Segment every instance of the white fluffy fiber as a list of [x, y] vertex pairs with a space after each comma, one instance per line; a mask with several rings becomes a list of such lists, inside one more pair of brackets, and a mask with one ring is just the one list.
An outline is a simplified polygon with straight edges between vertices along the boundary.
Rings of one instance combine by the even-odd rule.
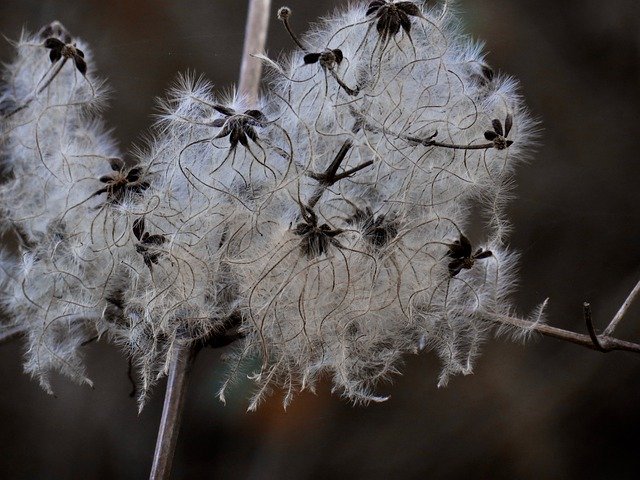
[[[222, 330], [231, 317], [241, 319], [236, 361], [257, 355], [262, 365], [252, 376], [258, 387], [250, 407], [254, 408], [273, 385], [285, 388], [285, 404], [302, 388], [312, 389], [323, 373], [332, 376], [336, 391], [355, 401], [381, 401], [374, 387], [395, 372], [403, 355], [429, 347], [442, 358], [441, 386], [455, 373], [469, 374], [492, 320], [509, 311], [508, 295], [512, 286], [514, 257], [503, 246], [508, 225], [501, 214], [514, 164], [527, 152], [532, 126], [511, 78], [489, 73], [480, 47], [460, 32], [454, 17], [437, 9], [410, 16], [410, 35], [402, 29], [385, 42], [377, 32], [375, 16], [366, 16], [367, 4], [358, 4], [326, 18], [301, 40], [306, 48], [276, 61], [263, 57], [270, 69], [269, 88], [257, 106], [232, 92], [219, 97], [205, 80], [182, 76], [162, 103], [162, 112], [147, 150], [135, 155], [146, 188], [132, 189], [116, 201], [92, 193], [101, 188], [99, 177], [110, 174], [109, 159], [118, 154], [94, 114], [103, 92], [91, 72], [84, 78], [69, 64], [26, 108], [2, 121], [4, 165], [11, 178], [0, 187], [6, 228], [17, 230], [24, 241], [21, 261], [3, 260], [5, 303], [13, 321], [29, 331], [26, 369], [46, 382], [47, 370], [59, 370], [79, 380], [85, 379], [78, 352], [83, 341], [104, 333], [126, 348], [140, 370], [141, 399], [163, 371], [173, 344], [206, 339]], [[2, 104], [22, 105], [51, 66], [39, 37], [25, 36], [17, 43], [18, 57], [6, 70]], [[473, 228], [473, 253], [480, 245], [493, 253], [453, 276], [448, 269], [450, 245]], [[493, 148], [484, 135], [496, 118], [504, 124], [509, 115], [513, 120], [509, 148]], [[363, 166], [357, 173], [326, 186], [319, 179], [342, 148], [347, 151], [338, 173]], [[304, 54], [340, 49], [344, 60], [331, 65], [304, 62]], [[491, 217], [485, 226], [469, 213], [480, 204]]]

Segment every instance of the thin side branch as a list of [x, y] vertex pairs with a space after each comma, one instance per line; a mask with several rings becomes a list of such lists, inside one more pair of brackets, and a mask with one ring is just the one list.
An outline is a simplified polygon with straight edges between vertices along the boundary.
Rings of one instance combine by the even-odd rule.
[[535, 331], [543, 335], [572, 343], [591, 349], [606, 352], [615, 350], [619, 350], [640, 353], [640, 344], [620, 340], [606, 335], [601, 335], [597, 337], [599, 345], [595, 345], [590, 335], [581, 334], [551, 326], [544, 324], [539, 324], [526, 320], [513, 317], [502, 316], [494, 320], [498, 323], [510, 325], [520, 328]]
[[59, 61], [58, 61], [53, 71], [50, 72], [48, 77], [44, 82], [36, 91], [31, 93], [26, 99], [24, 103], [8, 113], [3, 117], [6, 119], [10, 118], [17, 113], [27, 108], [35, 98], [47, 88], [56, 77], [61, 70], [64, 66], [68, 59], [66, 57]]
[[348, 95], [352, 96], [356, 96], [358, 95], [360, 91], [360, 87], [358, 86], [352, 89], [347, 85], [346, 84], [333, 69], [328, 69], [333, 78], [334, 78], [339, 85]]
[[165, 480], [170, 478], [172, 464], [178, 435], [191, 368], [198, 349], [195, 345], [176, 345], [170, 365], [162, 414], [153, 461], [153, 465], [150, 475], [150, 480]]
[[278, 11], [278, 19], [282, 21], [290, 37], [293, 41], [303, 52], [307, 52], [307, 50], [295, 33], [291, 27], [289, 20], [292, 13], [291, 9], [287, 7], [281, 7]]
[[593, 344], [595, 349], [602, 352], [607, 352], [608, 350], [603, 347], [593, 325], [592, 316], [592, 312], [590, 304], [584, 301], [583, 308], [583, 313], [587, 328], [589, 336]]
[[626, 313], [632, 302], [633, 302], [640, 292], [640, 280], [638, 282], [629, 294], [610, 323], [604, 331], [602, 335], [610, 336], [613, 332]]

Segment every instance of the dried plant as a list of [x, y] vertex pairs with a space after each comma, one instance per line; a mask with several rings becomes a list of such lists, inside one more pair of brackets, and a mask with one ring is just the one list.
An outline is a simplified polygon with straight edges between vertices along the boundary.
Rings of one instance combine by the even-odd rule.
[[[123, 347], [135, 366], [140, 408], [156, 380], [166, 373], [180, 348], [235, 343], [236, 347], [220, 397], [247, 358], [260, 358], [251, 410], [276, 386], [285, 390], [285, 406], [300, 389], [314, 389], [322, 374], [331, 376], [335, 391], [355, 402], [383, 401], [375, 386], [395, 373], [404, 355], [431, 349], [442, 359], [441, 386], [453, 375], [471, 373], [479, 348], [495, 327], [508, 325], [517, 333], [554, 330], [542, 324], [544, 302], [531, 321], [512, 317], [509, 295], [513, 288], [516, 256], [505, 246], [508, 226], [503, 214], [515, 166], [529, 154], [534, 127], [512, 79], [489, 68], [480, 47], [460, 31], [455, 17], [443, 7], [426, 8], [421, 2], [376, 1], [352, 5], [323, 20], [312, 32], [299, 39], [290, 24], [291, 9], [277, 12], [299, 49], [279, 60], [259, 56], [271, 72], [264, 95], [257, 99], [245, 94], [217, 95], [205, 79], [182, 75], [169, 92], [147, 148], [124, 161], [99, 119], [105, 89], [93, 73], [91, 51], [57, 23], [16, 42], [16, 57], [5, 69], [0, 103], [3, 167], [9, 179], [0, 186], [3, 225], [21, 238], [20, 257], [2, 256], [3, 302], [10, 319], [4, 330], [23, 332], [28, 344], [25, 367], [50, 392], [49, 373], [56, 370], [87, 384], [81, 346], [90, 339], [104, 337]], [[490, 221], [480, 222], [470, 211], [483, 206]]]

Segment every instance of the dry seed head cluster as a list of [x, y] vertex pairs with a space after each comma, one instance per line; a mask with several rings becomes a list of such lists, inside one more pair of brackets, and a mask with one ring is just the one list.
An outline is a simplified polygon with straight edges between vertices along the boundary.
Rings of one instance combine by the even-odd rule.
[[58, 371], [87, 384], [82, 361], [82, 345], [94, 338], [106, 338], [123, 347], [135, 365], [141, 405], [154, 382], [166, 372], [175, 344], [210, 343], [234, 330], [235, 350], [229, 361], [229, 381], [243, 371], [247, 359], [259, 359], [251, 376], [258, 386], [249, 406], [253, 409], [274, 386], [284, 389], [286, 405], [300, 389], [312, 389], [322, 374], [331, 376], [336, 391], [355, 402], [381, 401], [375, 386], [396, 372], [403, 355], [427, 348], [437, 353], [443, 364], [439, 385], [446, 384], [451, 374], [470, 373], [481, 342], [498, 319], [509, 311], [508, 294], [513, 284], [513, 256], [504, 248], [508, 225], [502, 216], [513, 168], [530, 144], [531, 124], [510, 78], [494, 73], [485, 61], [479, 45], [460, 32], [456, 18], [442, 8], [428, 9], [420, 3], [379, 1], [353, 5], [326, 18], [302, 39], [294, 34], [292, 10], [283, 8], [278, 15], [294, 38], [297, 50], [283, 59], [262, 58], [269, 72], [265, 94], [253, 105], [237, 94], [220, 96], [202, 79], [183, 75], [168, 94], [148, 148], [123, 160], [98, 117], [105, 91], [94, 75], [88, 48], [56, 22], [36, 35], [24, 35], [16, 44], [17, 56], [5, 69], [0, 100], [3, 167], [7, 177], [0, 189], [3, 228], [18, 233], [20, 255], [1, 257], [3, 300], [9, 319], [4, 328], [23, 328], [27, 336], [26, 368], [49, 391], [49, 372]]

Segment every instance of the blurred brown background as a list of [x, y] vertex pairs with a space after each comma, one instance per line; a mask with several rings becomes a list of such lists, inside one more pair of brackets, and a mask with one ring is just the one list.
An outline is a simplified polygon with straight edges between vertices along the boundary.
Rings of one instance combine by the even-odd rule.
[[[328, 384], [315, 396], [302, 394], [284, 414], [277, 394], [255, 414], [244, 413], [250, 383], [241, 380], [225, 408], [214, 398], [220, 377], [219, 351], [204, 351], [198, 359], [189, 395], [174, 468], [174, 478], [289, 479], [355, 478], [380, 479], [515, 479], [636, 479], [640, 470], [640, 356], [622, 353], [602, 354], [541, 337], [524, 346], [501, 339], [489, 341], [472, 377], [455, 377], [446, 389], [436, 389], [439, 364], [431, 353], [407, 358], [403, 376], [385, 389], [393, 396], [386, 404], [355, 408], [330, 394]], [[471, 35], [485, 40], [490, 64], [519, 78], [526, 101], [543, 128], [541, 142], [530, 163], [517, 170], [518, 196], [509, 209], [514, 228], [512, 247], [521, 252], [521, 287], [515, 299], [520, 314], [550, 296], [549, 323], [582, 332], [581, 305], [586, 299], [593, 303], [595, 322], [602, 330], [640, 276], [640, 6], [636, 0], [485, 0], [456, 2]], [[55, 18], [92, 45], [99, 73], [107, 78], [113, 92], [107, 119], [124, 151], [148, 129], [155, 102], [179, 71], [194, 70], [212, 80], [219, 89], [228, 88], [237, 79], [247, 2], [239, 0], [67, 0], [1, 0], [0, 34], [16, 39], [23, 24], [32, 31]], [[57, 398], [49, 397], [21, 371], [22, 344], [0, 345], [0, 477], [8, 479], [136, 479], [148, 476], [162, 403], [163, 383], [140, 416], [128, 395], [127, 362], [114, 346], [102, 344], [87, 346], [87, 359], [95, 390], [70, 384], [65, 378], [56, 380]], [[344, 2], [337, 0], [290, 0], [295, 28], [303, 32], [308, 22]], [[636, 306], [618, 330], [617, 335], [640, 342], [640, 308]], [[291, 46], [280, 25], [272, 23], [267, 47], [272, 55]], [[7, 42], [1, 42], [0, 60], [8, 60], [12, 53]]]

